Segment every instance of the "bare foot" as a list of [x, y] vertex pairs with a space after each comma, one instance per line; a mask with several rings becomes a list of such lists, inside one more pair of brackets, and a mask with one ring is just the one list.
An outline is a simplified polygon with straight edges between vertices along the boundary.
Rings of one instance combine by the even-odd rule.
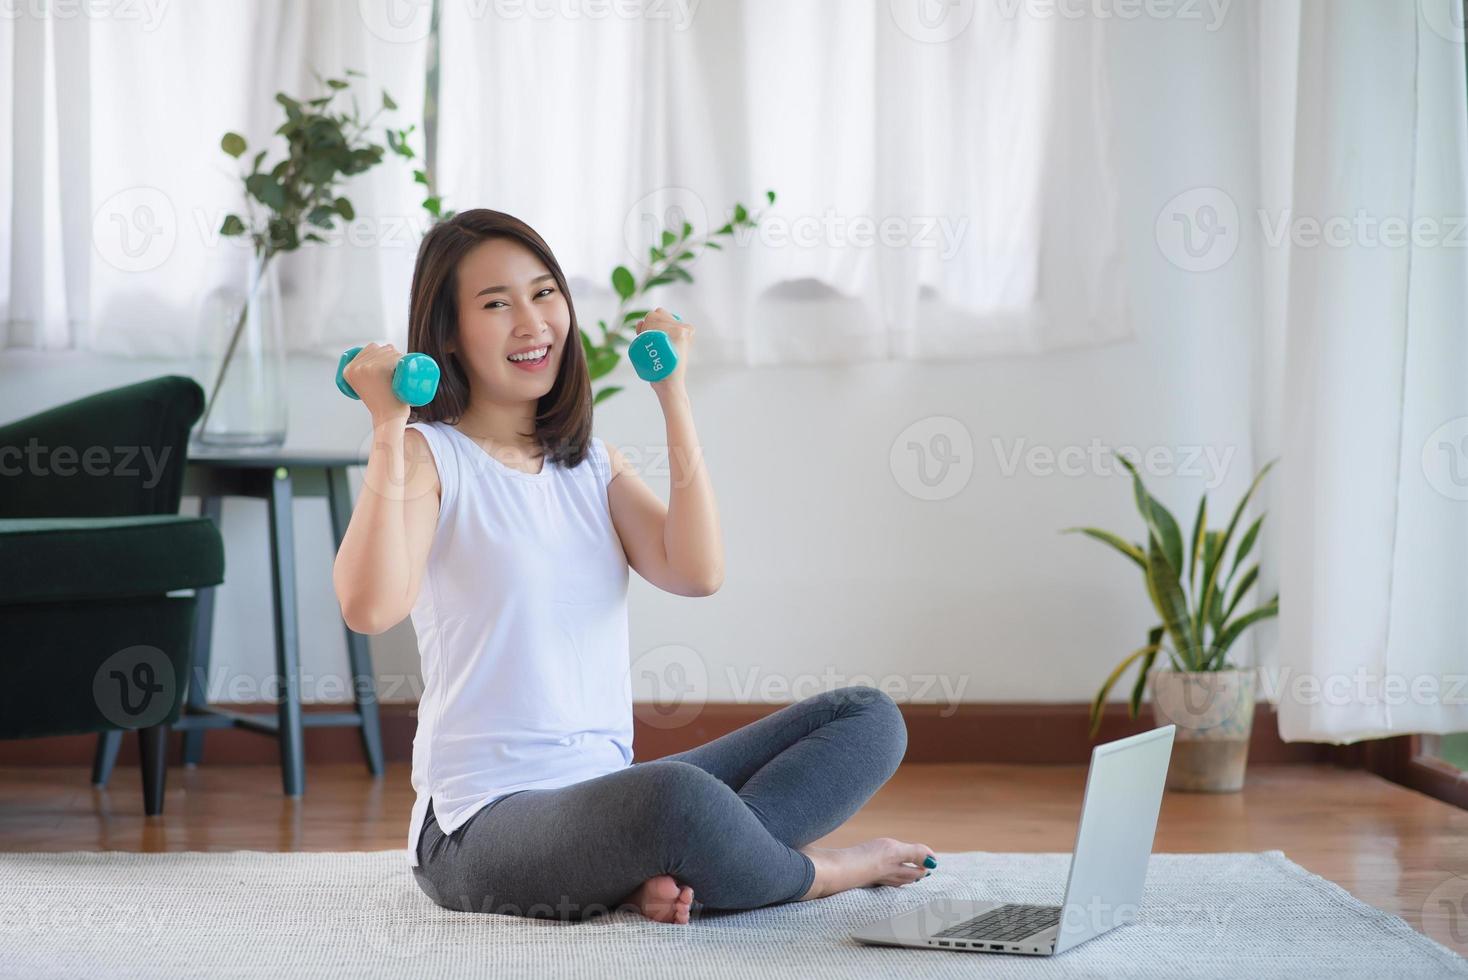
[[688, 924], [694, 890], [689, 886], [679, 886], [671, 875], [660, 875], [648, 879], [621, 902], [621, 907], [632, 906], [642, 915], [654, 921], [675, 924]]
[[925, 877], [929, 869], [923, 866], [924, 859], [931, 856], [937, 861], [931, 849], [922, 844], [909, 843], [889, 838], [878, 838], [850, 847], [837, 849], [806, 847], [798, 849], [812, 859], [815, 869], [815, 877], [810, 889], [799, 901], [826, 897], [853, 888], [880, 884], [899, 885], [911, 883]]

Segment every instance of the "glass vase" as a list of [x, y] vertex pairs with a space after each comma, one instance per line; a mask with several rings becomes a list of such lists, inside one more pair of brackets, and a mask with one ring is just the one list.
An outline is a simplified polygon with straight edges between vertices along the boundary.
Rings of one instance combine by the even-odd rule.
[[200, 445], [218, 448], [267, 449], [283, 445], [287, 428], [286, 365], [280, 292], [276, 262], [256, 256], [251, 259], [243, 289], [226, 287], [213, 291], [204, 303], [203, 324], [207, 368], [204, 375], [206, 406], [194, 439]]

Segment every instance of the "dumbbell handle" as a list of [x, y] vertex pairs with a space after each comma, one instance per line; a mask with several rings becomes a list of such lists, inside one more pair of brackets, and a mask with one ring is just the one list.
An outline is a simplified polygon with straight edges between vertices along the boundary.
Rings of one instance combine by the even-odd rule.
[[[400, 358], [394, 368], [391, 384], [392, 391], [399, 401], [414, 407], [426, 404], [432, 400], [436, 393], [441, 374], [439, 366], [429, 355], [414, 352], [406, 354]], [[341, 392], [351, 398], [361, 400], [344, 376], [345, 369], [363, 348], [358, 346], [349, 349], [341, 356], [336, 374], [336, 385]]]

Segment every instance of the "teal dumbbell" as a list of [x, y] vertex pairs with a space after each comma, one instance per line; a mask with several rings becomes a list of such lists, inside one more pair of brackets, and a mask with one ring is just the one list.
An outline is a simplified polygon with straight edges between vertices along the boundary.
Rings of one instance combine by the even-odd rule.
[[[647, 330], [638, 334], [630, 341], [627, 356], [639, 377], [648, 382], [660, 381], [671, 375], [678, 365], [678, 357], [675, 348], [667, 334], [660, 330]], [[681, 317], [674, 313], [674, 318], [681, 321]]]
[[[440, 368], [430, 355], [420, 353], [408, 353], [399, 360], [394, 368], [391, 384], [392, 391], [399, 401], [414, 407], [426, 404], [434, 399], [440, 379]], [[361, 400], [344, 377], [344, 369], [363, 348], [358, 346], [348, 349], [341, 357], [336, 374], [336, 385], [341, 392], [351, 398]]]

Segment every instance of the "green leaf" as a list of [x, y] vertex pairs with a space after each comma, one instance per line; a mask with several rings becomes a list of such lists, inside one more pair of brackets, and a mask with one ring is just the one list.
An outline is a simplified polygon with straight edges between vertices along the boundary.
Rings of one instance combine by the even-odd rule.
[[299, 247], [300, 243], [296, 226], [294, 222], [277, 216], [272, 218], [267, 222], [266, 239], [272, 250], [281, 252], [294, 250]]
[[351, 69], [345, 69], [343, 73], [350, 77], [366, 77], [363, 73], [357, 70]]
[[1210, 659], [1221, 668], [1228, 650], [1243, 632], [1253, 623], [1278, 615], [1278, 596], [1276, 595], [1267, 603], [1228, 623], [1216, 641]]
[[1166, 507], [1154, 498], [1151, 498], [1153, 520], [1161, 532], [1160, 541], [1169, 564], [1177, 573], [1180, 581], [1184, 565], [1182, 538], [1178, 524]]
[[1100, 529], [1085, 527], [1072, 527], [1063, 529], [1062, 533], [1081, 533], [1109, 545], [1133, 561], [1145, 574], [1147, 567], [1146, 558], [1141, 546], [1128, 542], [1116, 535]]
[[1178, 569], [1169, 563], [1157, 536], [1149, 535], [1147, 554], [1147, 584], [1154, 604], [1179, 654], [1188, 665], [1196, 664], [1196, 641], [1185, 595], [1179, 583]]
[[595, 395], [593, 401], [593, 405], [598, 404], [612, 395], [622, 390], [622, 386], [608, 386], [599, 390]]
[[661, 247], [665, 249], [677, 241], [677, 237], [671, 230], [664, 230], [661, 235]]
[[650, 312], [649, 310], [635, 310], [624, 314], [622, 321], [623, 324], [631, 323], [645, 318]]
[[1244, 560], [1251, 552], [1259, 533], [1265, 515], [1261, 514], [1247, 530], [1238, 547], [1229, 573], [1225, 581], [1225, 591]]
[[1218, 572], [1223, 563], [1222, 559], [1228, 548], [1229, 543], [1250, 499], [1265, 476], [1274, 464], [1273, 460], [1263, 466], [1236, 507], [1226, 528], [1220, 533], [1212, 567], [1208, 567], [1205, 559], [1204, 584], [1200, 597], [1197, 623], [1201, 625], [1212, 621], [1211, 605], [1216, 597], [1218, 585]]
[[256, 174], [245, 179], [247, 191], [258, 200], [273, 210], [278, 211], [284, 208], [286, 199], [284, 187], [275, 179], [267, 175]]
[[635, 279], [630, 271], [624, 266], [618, 265], [611, 274], [611, 284], [621, 299], [625, 301], [631, 297], [636, 291]]
[[[594, 349], [591, 339], [585, 329], [578, 327], [582, 349], [584, 354], [589, 362]], [[604, 334], [605, 332], [605, 321], [600, 321], [602, 328]]]
[[262, 150], [257, 153], [252, 162], [251, 169], [251, 173], [258, 173], [260, 165], [267, 152], [266, 150]]
[[247, 144], [243, 137], [233, 132], [227, 132], [221, 139], [221, 149], [231, 157], [237, 158], [247, 150]]
[[309, 183], [320, 186], [328, 184], [335, 178], [337, 170], [336, 162], [329, 156], [316, 156], [307, 160], [302, 172], [303, 178]]
[[1244, 575], [1234, 589], [1232, 598], [1219, 617], [1219, 622], [1226, 622], [1233, 614], [1243, 597], [1256, 581], [1260, 572], [1260, 563], [1255, 563]]
[[709, 241], [704, 244], [707, 248], [715, 250], [722, 250], [722, 246], [716, 242], [712, 241]]
[[1115, 453], [1117, 460], [1128, 472], [1132, 479], [1135, 504], [1139, 513], [1147, 524], [1150, 531], [1154, 534], [1158, 534], [1160, 530], [1155, 527], [1151, 505], [1151, 498], [1142, 481], [1133, 463], [1123, 455]]
[[[406, 129], [398, 131], [390, 129], [385, 130], [390, 150], [405, 159], [410, 160], [415, 159], [416, 155], [408, 142], [407, 136], [413, 127], [411, 126]], [[427, 184], [426, 178], [419, 183]]]
[[681, 231], [681, 237], [684, 239], [688, 238], [693, 232], [693, 227], [691, 223], [684, 220]]
[[335, 90], [340, 90], [348, 87], [348, 83], [344, 81], [336, 79], [329, 79], [326, 85]]
[[244, 233], [246, 229], [244, 224], [238, 216], [233, 214], [228, 214], [224, 219], [220, 228], [220, 234], [228, 236], [236, 236]]
[[1224, 545], [1226, 546], [1239, 522], [1249, 501], [1276, 461], [1272, 459], [1262, 467], [1237, 506], [1224, 533]]
[[772, 190], [767, 190], [766, 195], [768, 203], [773, 204], [776, 199], [776, 193]]
[[695, 279], [684, 269], [676, 264], [668, 268], [667, 274], [675, 279], [688, 283], [693, 283]]
[[714, 234], [732, 234], [733, 230], [733, 226], [731, 223], [727, 223], [717, 230]]
[[441, 198], [438, 196], [430, 196], [423, 201], [423, 207], [436, 217], [440, 217], [441, 207]]
[[323, 205], [313, 208], [307, 217], [307, 221], [311, 224], [319, 227], [330, 228], [336, 213], [334, 209], [327, 206]]
[[383, 108], [387, 110], [395, 110], [399, 107], [385, 90], [382, 92]]
[[666, 253], [661, 249], [655, 246], [649, 246], [649, 259], [650, 263], [656, 263], [666, 259]]
[[334, 206], [335, 210], [344, 219], [349, 221], [354, 219], [355, 215], [354, 208], [350, 201], [344, 197], [339, 197], [335, 199]]
[[1196, 593], [1197, 581], [1197, 567], [1201, 552], [1203, 534], [1206, 528], [1207, 510], [1207, 498], [1205, 493], [1200, 500], [1199, 507], [1195, 518], [1190, 551], [1188, 574], [1189, 583]]
[[597, 348], [588, 359], [588, 369], [591, 380], [595, 380], [611, 372], [615, 367], [621, 356], [617, 351], [606, 348]]
[[1235, 559], [1235, 567], [1251, 552], [1259, 533], [1265, 515], [1261, 514], [1247, 530], [1240, 543]]
[[1090, 737], [1094, 738], [1099, 730], [1105, 701], [1111, 690], [1123, 674], [1133, 663], [1142, 658], [1150, 652], [1155, 655], [1158, 648], [1156, 644], [1150, 644], [1131, 653], [1118, 664], [1107, 678], [1093, 699], [1090, 714]]
[[1153, 648], [1143, 660], [1139, 667], [1129, 703], [1129, 715], [1132, 719], [1137, 717], [1148, 674], [1155, 660], [1158, 651], [1161, 647], [1161, 641], [1165, 633], [1165, 627], [1159, 624], [1149, 631], [1148, 645]]
[[1223, 532], [1219, 531], [1205, 531], [1203, 545], [1202, 578], [1203, 584], [1197, 597], [1194, 622], [1200, 636], [1204, 625], [1213, 622], [1215, 600], [1217, 599], [1216, 571], [1221, 561]]
[[1180, 572], [1183, 568], [1182, 541], [1180, 530], [1170, 511], [1148, 493], [1133, 463], [1124, 456], [1117, 454], [1117, 458], [1132, 476], [1135, 500], [1139, 512], [1147, 523], [1151, 533], [1157, 537], [1170, 566]]
[[733, 224], [739, 224], [744, 223], [748, 217], [748, 213], [743, 204], [736, 203], [733, 216]]

